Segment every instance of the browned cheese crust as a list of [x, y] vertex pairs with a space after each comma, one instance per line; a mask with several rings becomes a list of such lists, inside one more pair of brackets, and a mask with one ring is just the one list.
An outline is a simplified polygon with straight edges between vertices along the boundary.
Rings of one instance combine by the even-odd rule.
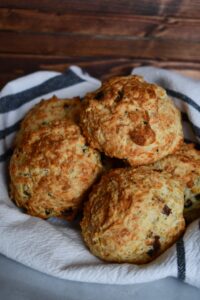
[[127, 160], [133, 166], [148, 164], [156, 161], [178, 149], [183, 139], [182, 127], [181, 122], [180, 113], [166, 93], [164, 89], [156, 85], [145, 82], [142, 77], [135, 76], [117, 77], [113, 78], [103, 83], [102, 87], [95, 92], [87, 94], [84, 100], [84, 108], [81, 114], [81, 125], [84, 135], [91, 146], [103, 152], [109, 156]]
[[10, 162], [11, 196], [18, 206], [26, 209], [29, 214], [43, 218], [57, 216], [72, 220], [80, 207], [85, 193], [90, 187], [96, 179], [102, 169], [99, 153], [86, 145], [85, 139], [82, 135], [78, 126], [67, 120], [59, 120], [53, 121], [47, 126], [43, 126], [39, 127], [35, 130], [25, 131], [23, 135], [23, 143], [16, 148]]
[[84, 208], [84, 215], [81, 223], [82, 233], [85, 242], [93, 254], [106, 261], [123, 263], [124, 262], [142, 264], [150, 262], [162, 253], [176, 241], [184, 231], [185, 223], [183, 216], [184, 194], [184, 188], [180, 181], [172, 178], [169, 174], [163, 172], [161, 173], [146, 169], [128, 169], [116, 169], [109, 172], [101, 178], [101, 181], [94, 187]]
[[74, 123], [78, 123], [81, 109], [81, 102], [78, 97], [70, 99], [58, 99], [55, 95], [53, 97], [47, 100], [42, 100], [37, 104], [27, 113], [25, 117], [21, 123], [19, 132], [17, 133], [15, 141], [15, 146], [23, 142], [23, 137], [25, 132], [37, 130], [41, 126], [48, 126], [52, 122], [56, 120], [61, 120], [63, 119], [71, 121]]

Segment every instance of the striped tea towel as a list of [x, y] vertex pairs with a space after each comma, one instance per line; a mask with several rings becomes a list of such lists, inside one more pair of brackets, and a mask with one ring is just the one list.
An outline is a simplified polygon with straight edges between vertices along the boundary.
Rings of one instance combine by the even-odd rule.
[[[0, 223], [0, 253], [25, 265], [40, 271], [60, 278], [79, 281], [115, 284], [130, 284], [150, 281], [170, 276], [176, 277], [200, 288], [200, 231], [199, 220], [194, 221], [187, 229], [183, 237], [163, 254], [150, 264], [138, 266], [131, 264], [122, 264], [104, 263], [89, 252], [83, 243], [79, 229], [74, 225], [59, 220], [55, 218], [47, 221], [24, 214], [10, 200], [8, 194], [7, 175], [8, 159], [11, 153], [11, 146], [13, 138], [21, 120], [27, 111], [42, 98], [46, 99], [55, 94], [61, 98], [77, 96], [82, 96], [87, 92], [97, 89], [101, 83], [83, 72], [80, 68], [73, 66], [63, 74], [54, 72], [37, 72], [10, 82], [3, 89], [0, 94]], [[176, 104], [182, 112], [183, 116], [184, 133], [187, 140], [198, 142], [200, 135], [200, 82], [169, 71], [148, 67], [133, 69], [133, 73], [143, 75], [147, 81], [155, 82], [164, 87], [173, 98]]]

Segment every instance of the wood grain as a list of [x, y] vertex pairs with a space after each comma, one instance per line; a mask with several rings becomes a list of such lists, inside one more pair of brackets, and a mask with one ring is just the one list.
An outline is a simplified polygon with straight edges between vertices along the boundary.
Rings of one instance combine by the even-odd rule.
[[7, 81], [31, 72], [39, 70], [52, 70], [63, 71], [71, 64], [79, 65], [95, 76], [102, 79], [114, 75], [120, 75], [129, 74], [132, 68], [143, 65], [153, 65], [174, 70], [196, 78], [200, 78], [200, 1], [178, 0], [143, 0], [139, 1], [133, 0], [44, 0], [27, 1], [23, 0], [0, 0], [0, 86], [4, 85]]
[[92, 36], [63, 34], [37, 34], [5, 32], [0, 32], [0, 39], [1, 43], [0, 50], [1, 52], [10, 53], [36, 54], [37, 55], [42, 54], [51, 55], [55, 54], [60, 55], [64, 55], [73, 57], [80, 56], [86, 56], [95, 57], [102, 56], [119, 57], [159, 59], [165, 60], [167, 59], [188, 60], [192, 59], [196, 61], [200, 60], [200, 42], [195, 42], [180, 40], [178, 43], [176, 40], [141, 38], [134, 38], [124, 39], [117, 36], [111, 37], [111, 38], [99, 35]]
[[176, 17], [154, 16], [123, 15], [101, 14], [95, 15], [87, 14], [81, 15], [77, 13], [67, 13], [59, 15], [54, 12], [50, 13], [32, 10], [18, 9], [2, 9], [0, 11], [0, 30], [5, 30], [23, 32], [36, 33], [40, 32], [47, 33], [64, 33], [90, 35], [121, 36], [126, 37], [127, 39], [133, 36], [142, 37], [163, 37], [167, 39], [171, 38], [181, 40], [187, 39], [197, 41], [199, 40], [200, 19], [185, 19]]
[[78, 12], [82, 15], [85, 13], [91, 13], [92, 15], [105, 14], [109, 13], [114, 14], [126, 14], [139, 15], [154, 16], [158, 15], [167, 16], [177, 16], [185, 18], [195, 18], [199, 19], [200, 13], [200, 1], [196, 0], [153, 0], [155, 1], [147, 0], [94, 0], [69, 0], [65, 1], [61, 0], [36, 0], [32, 1], [22, 0], [0, 0], [0, 7], [5, 8], [31, 9], [49, 12], [55, 12], [60, 14], [74, 12]]
[[95, 59], [79, 57], [74, 58], [70, 57], [62, 56], [46, 56], [24, 55], [20, 55], [0, 54], [0, 63], [1, 67], [0, 78], [0, 88], [4, 85], [9, 81], [29, 73], [40, 70], [50, 70], [64, 72], [70, 65], [75, 64], [86, 70], [93, 76], [100, 79], [105, 79], [111, 76], [122, 75], [129, 75], [132, 69], [140, 66], [147, 65], [159, 67], [172, 70], [180, 73], [186, 75], [190, 76], [197, 79], [200, 79], [200, 63], [194, 62], [169, 61], [147, 60], [144, 59], [112, 58], [99, 57]]

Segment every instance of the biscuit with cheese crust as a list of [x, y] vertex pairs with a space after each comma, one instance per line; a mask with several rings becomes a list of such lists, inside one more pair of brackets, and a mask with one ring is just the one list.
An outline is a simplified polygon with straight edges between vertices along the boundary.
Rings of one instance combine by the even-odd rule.
[[20, 125], [20, 129], [16, 136], [15, 142], [15, 146], [23, 142], [23, 137], [25, 132], [37, 130], [41, 126], [48, 126], [52, 122], [56, 120], [68, 120], [78, 124], [81, 108], [81, 102], [79, 97], [74, 98], [70, 99], [60, 99], [55, 96], [51, 98], [46, 100], [41, 101], [37, 104], [30, 110], [28, 112], [25, 116]]
[[102, 167], [99, 153], [86, 145], [85, 139], [82, 135], [78, 126], [67, 120], [57, 120], [52, 122], [46, 126], [41, 126], [35, 130], [25, 131], [23, 137], [23, 143], [16, 147], [10, 162], [11, 196], [17, 205], [25, 209], [31, 215], [40, 217], [45, 219], [53, 216], [65, 218], [69, 220], [73, 219], [80, 208], [85, 194], [97, 178], [102, 171]]
[[100, 151], [111, 157], [127, 160], [131, 166], [135, 166], [153, 163], [178, 149], [183, 140], [183, 136], [180, 113], [166, 93], [164, 89], [156, 85], [145, 82], [142, 77], [131, 75], [132, 76], [114, 77], [103, 83], [101, 88], [94, 92], [87, 94], [84, 100], [84, 108], [81, 114], [81, 126], [84, 134], [89, 144]]
[[140, 168], [136, 169], [126, 168], [128, 169], [116, 169], [109, 172], [101, 178], [100, 182], [94, 187], [84, 207], [83, 218], [81, 224], [83, 238], [90, 251], [96, 256], [106, 261], [122, 263], [122, 262], [140, 264], [148, 263], [154, 259], [172, 245], [183, 233], [185, 226], [185, 222], [183, 216], [184, 194], [184, 190], [183, 186], [179, 180], [173, 178], [171, 175], [164, 172], [160, 173], [155, 171]]

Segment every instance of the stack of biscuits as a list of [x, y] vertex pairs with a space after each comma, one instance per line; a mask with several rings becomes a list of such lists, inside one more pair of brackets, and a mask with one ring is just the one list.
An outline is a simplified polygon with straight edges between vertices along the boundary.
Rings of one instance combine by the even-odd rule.
[[29, 214], [46, 219], [53, 216], [60, 217], [72, 221], [81, 210], [83, 215], [80, 223], [83, 239], [91, 252], [98, 257], [109, 262], [144, 264], [153, 260], [173, 244], [183, 233], [185, 229], [185, 223], [189, 223], [200, 215], [200, 152], [191, 144], [184, 144], [180, 113], [166, 93], [164, 89], [154, 84], [147, 83], [138, 75], [110, 78], [97, 91], [87, 94], [81, 102], [79, 98], [60, 100], [55, 97], [39, 103], [25, 116], [15, 140], [15, 148], [10, 163], [10, 194], [15, 203]]

